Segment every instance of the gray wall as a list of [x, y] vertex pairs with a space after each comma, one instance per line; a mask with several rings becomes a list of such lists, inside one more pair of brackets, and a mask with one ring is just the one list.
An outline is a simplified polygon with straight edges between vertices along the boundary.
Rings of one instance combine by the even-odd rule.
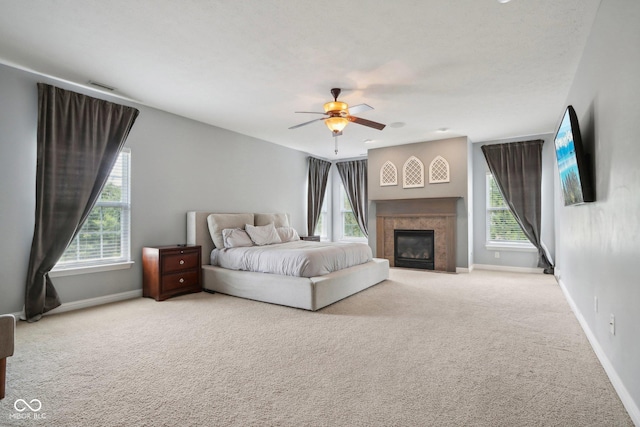
[[191, 210], [214, 210], [222, 212], [286, 211], [290, 213], [294, 228], [306, 235], [306, 201], [307, 157], [304, 153], [142, 106], [115, 99], [5, 66], [0, 66], [0, 225], [0, 313], [19, 312], [23, 306], [24, 285], [34, 224], [36, 155], [37, 95], [36, 83], [40, 81], [94, 96], [138, 107], [141, 112], [125, 145], [131, 149], [132, 163], [132, 181], [131, 248], [134, 265], [131, 269], [53, 278], [54, 283], [64, 303], [141, 289], [141, 247], [148, 245], [161, 245], [186, 242], [186, 211]]
[[[636, 264], [640, 259], [640, 104], [637, 97], [640, 93], [640, 3], [636, 0], [603, 0], [600, 7], [567, 100], [576, 110], [582, 134], [593, 161], [595, 173], [596, 202], [579, 206], [565, 207], [560, 199], [559, 185], [556, 177], [556, 236], [557, 274], [596, 350], [636, 424], [640, 426], [640, 281]], [[616, 327], [615, 336], [609, 332], [609, 315], [614, 313]], [[598, 297], [598, 309], [596, 313], [594, 297]], [[559, 121], [562, 111], [558, 111]]]
[[475, 261], [474, 260], [475, 255], [474, 250], [475, 216], [473, 209], [474, 204], [478, 199], [474, 194], [474, 187], [473, 182], [475, 170], [473, 159], [473, 145], [470, 139], [467, 142], [467, 207], [468, 205], [467, 214], [467, 228], [468, 226], [467, 235], [468, 252], [467, 257], [467, 266], [472, 267]]
[[555, 134], [544, 134], [503, 140], [474, 143], [472, 152], [473, 162], [473, 186], [474, 200], [473, 209], [474, 225], [473, 242], [474, 264], [508, 267], [537, 268], [538, 257], [536, 252], [527, 252], [508, 249], [500, 249], [500, 258], [495, 258], [495, 250], [486, 250], [486, 175], [489, 171], [484, 155], [481, 149], [483, 145], [541, 139], [545, 141], [543, 146], [542, 161], [542, 239], [553, 259], [555, 255], [554, 202], [554, 177], [557, 173], [553, 138]]
[[[368, 150], [368, 196], [370, 200], [369, 219], [369, 243], [375, 254], [376, 248], [376, 233], [375, 200], [411, 199], [416, 198], [460, 197], [457, 206], [456, 235], [456, 266], [464, 268], [469, 267], [469, 250], [468, 223], [469, 213], [468, 190], [468, 138], [464, 137], [454, 138], [388, 147]], [[415, 156], [424, 164], [425, 172], [425, 187], [415, 188], [404, 189], [402, 183], [402, 169], [405, 163], [411, 156]], [[450, 167], [450, 183], [429, 184], [428, 179], [429, 166], [432, 160], [439, 155], [446, 159]], [[392, 161], [398, 170], [398, 185], [380, 187], [380, 169], [386, 161]]]

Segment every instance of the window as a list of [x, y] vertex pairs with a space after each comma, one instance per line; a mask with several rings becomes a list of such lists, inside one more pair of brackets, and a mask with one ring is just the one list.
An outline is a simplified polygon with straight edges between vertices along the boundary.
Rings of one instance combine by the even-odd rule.
[[386, 161], [382, 167], [380, 171], [380, 186], [393, 186], [397, 185], [397, 169], [395, 165], [390, 161]]
[[366, 239], [358, 224], [348, 199], [348, 197], [343, 185], [341, 183], [340, 188], [340, 207], [342, 227], [342, 235], [343, 239]]
[[417, 158], [415, 156], [411, 156], [405, 163], [403, 167], [403, 188], [411, 188], [424, 187], [424, 166], [422, 162]]
[[99, 198], [83, 226], [56, 265], [56, 269], [65, 269], [128, 262], [130, 261], [130, 237], [129, 233], [130, 213], [130, 153], [129, 149], [124, 149], [119, 155]]
[[328, 240], [328, 209], [327, 209], [329, 194], [328, 190], [329, 186], [327, 186], [320, 213], [316, 227], [314, 231], [314, 235], [320, 236], [321, 240]]
[[429, 183], [446, 183], [450, 182], [450, 167], [448, 161], [440, 156], [435, 157], [429, 167]]
[[528, 248], [533, 247], [516, 221], [506, 203], [491, 173], [487, 174], [487, 192], [486, 196], [487, 210], [487, 245], [493, 245], [519, 247]]

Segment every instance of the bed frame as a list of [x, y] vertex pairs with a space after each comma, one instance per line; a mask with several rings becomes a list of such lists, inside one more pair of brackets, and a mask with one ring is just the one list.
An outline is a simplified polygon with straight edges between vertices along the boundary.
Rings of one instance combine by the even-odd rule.
[[204, 289], [238, 297], [315, 311], [383, 281], [389, 277], [389, 262], [385, 259], [374, 259], [370, 262], [338, 271], [322, 276], [308, 278], [230, 270], [210, 265], [210, 253], [215, 248], [208, 229], [207, 218], [212, 212], [201, 212], [189, 211], [187, 215], [187, 245], [201, 245], [202, 255], [202, 280]]

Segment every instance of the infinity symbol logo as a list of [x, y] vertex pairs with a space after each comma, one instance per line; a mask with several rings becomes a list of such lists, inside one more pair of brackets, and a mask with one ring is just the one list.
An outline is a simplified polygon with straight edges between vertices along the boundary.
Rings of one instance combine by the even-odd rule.
[[[19, 399], [14, 402], [14, 406], [15, 410], [19, 412], [23, 412], [28, 409], [29, 409], [33, 412], [39, 412], [42, 407], [41, 401], [37, 399], [33, 399], [28, 403], [23, 399]], [[19, 403], [21, 404], [19, 408]]]

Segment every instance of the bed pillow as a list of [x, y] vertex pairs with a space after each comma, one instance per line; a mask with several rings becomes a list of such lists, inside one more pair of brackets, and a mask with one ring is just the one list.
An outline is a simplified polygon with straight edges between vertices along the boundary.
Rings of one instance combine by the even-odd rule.
[[254, 216], [254, 220], [253, 225], [260, 226], [269, 225], [267, 224], [273, 223], [275, 227], [286, 227], [290, 226], [289, 221], [288, 214], [284, 213], [256, 213]]
[[224, 241], [222, 235], [222, 231], [225, 229], [230, 229], [237, 228], [244, 229], [246, 223], [252, 224], [255, 216], [251, 213], [246, 213], [242, 214], [210, 214], [207, 218], [207, 222], [211, 238], [216, 248], [224, 248]]
[[223, 242], [225, 248], [242, 247], [246, 247], [253, 246], [253, 242], [249, 236], [246, 231], [239, 228], [232, 229], [224, 229], [222, 232]]
[[297, 232], [293, 227], [277, 227], [276, 230], [282, 242], [285, 242], [296, 241], [300, 240], [299, 234]]
[[277, 232], [273, 223], [262, 226], [255, 226], [248, 224], [245, 225], [246, 231], [254, 244], [260, 246], [278, 243], [282, 242]]

